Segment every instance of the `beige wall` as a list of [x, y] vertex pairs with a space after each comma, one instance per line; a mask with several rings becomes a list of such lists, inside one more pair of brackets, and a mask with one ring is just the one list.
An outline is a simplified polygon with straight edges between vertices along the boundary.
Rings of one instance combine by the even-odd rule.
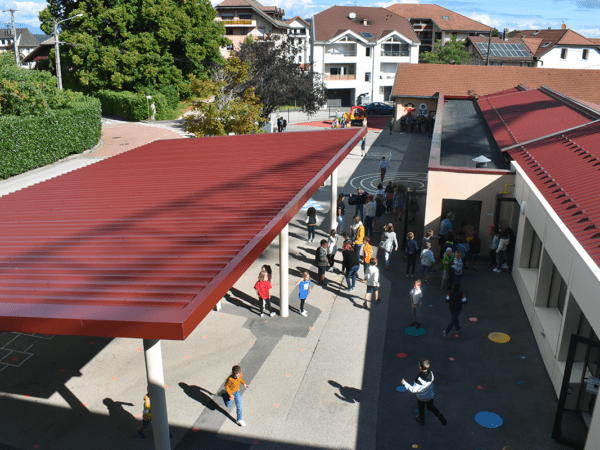
[[435, 111], [437, 107], [437, 98], [428, 98], [406, 97], [402, 97], [400, 98], [395, 98], [396, 109], [395, 110], [395, 120], [398, 121], [396, 125], [398, 130], [400, 129], [400, 123], [397, 119], [400, 119], [406, 115], [406, 111], [404, 106], [409, 103], [413, 104], [418, 115], [419, 105], [424, 102], [428, 107], [427, 112], [428, 116], [430, 111]]
[[[496, 194], [504, 190], [506, 184], [514, 184], [514, 173], [509, 173], [502, 175], [496, 174], [463, 173], [447, 171], [430, 170], [428, 174], [426, 207], [425, 214], [425, 229], [433, 229], [436, 234], [439, 230], [440, 216], [442, 208], [442, 202], [443, 198], [450, 199], [482, 201], [479, 235], [482, 242], [481, 255], [486, 256], [491, 241], [489, 230], [493, 223]], [[507, 186], [507, 191], [512, 194], [513, 186]]]

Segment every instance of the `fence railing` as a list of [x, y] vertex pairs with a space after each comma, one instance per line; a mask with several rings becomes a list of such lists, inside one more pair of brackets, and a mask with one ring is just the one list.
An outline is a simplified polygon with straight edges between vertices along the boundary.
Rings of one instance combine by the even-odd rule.
[[409, 56], [409, 51], [381, 51], [381, 56], [391, 56], [395, 57], [400, 56]]
[[324, 81], [333, 81], [337, 80], [340, 81], [351, 80], [355, 80], [357, 75], [353, 74], [347, 74], [345, 75], [325, 75], [324, 79], [326, 80]]

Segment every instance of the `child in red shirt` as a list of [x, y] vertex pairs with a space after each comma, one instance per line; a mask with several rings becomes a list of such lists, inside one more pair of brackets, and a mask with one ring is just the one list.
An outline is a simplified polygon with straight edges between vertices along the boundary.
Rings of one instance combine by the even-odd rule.
[[267, 305], [271, 316], [271, 317], [275, 317], [275, 312], [272, 310], [270, 300], [270, 291], [272, 287], [270, 283], [267, 279], [267, 275], [265, 272], [261, 272], [259, 278], [254, 287], [259, 298], [260, 303], [261, 307], [260, 312], [260, 317], [264, 317], [264, 311], [265, 301]]

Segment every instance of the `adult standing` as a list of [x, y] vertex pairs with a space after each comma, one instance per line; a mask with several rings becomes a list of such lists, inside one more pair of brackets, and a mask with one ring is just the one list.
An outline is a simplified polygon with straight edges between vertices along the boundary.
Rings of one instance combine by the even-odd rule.
[[440, 252], [440, 257], [441, 259], [444, 251], [444, 244], [446, 241], [446, 236], [448, 232], [452, 231], [452, 222], [454, 219], [454, 214], [451, 212], [449, 212], [444, 220], [440, 224], [439, 238]]
[[342, 265], [346, 278], [348, 288], [347, 291], [352, 293], [355, 289], [356, 275], [359, 269], [359, 265], [358, 258], [355, 251], [352, 248], [351, 244], [347, 242], [344, 245], [344, 249], [342, 253], [343, 259]]
[[398, 244], [396, 234], [392, 223], [388, 223], [384, 229], [385, 231], [383, 235], [382, 240], [379, 245], [384, 251], [385, 268], [389, 270], [390, 256], [392, 251], [398, 249]]
[[338, 195], [337, 210], [337, 232], [342, 233], [345, 229], [345, 204], [344, 202], [345, 194], [341, 193]]
[[394, 119], [393, 116], [390, 120], [389, 125], [389, 130], [391, 136], [392, 134], [392, 133], [394, 126]]
[[403, 211], [405, 207], [405, 196], [406, 188], [401, 184], [396, 187], [393, 198], [394, 204], [394, 221], [401, 221]]
[[385, 192], [385, 197], [386, 213], [392, 213], [393, 205], [394, 187], [392, 183], [392, 181], [388, 181], [388, 184], [386, 185]]
[[320, 245], [317, 249], [315, 255], [315, 264], [318, 269], [318, 283], [321, 285], [326, 284], [325, 277], [325, 273], [329, 264], [329, 261], [327, 257], [327, 245], [328, 241], [325, 239], [320, 240]]
[[[407, 257], [407, 261], [406, 276], [408, 278], [410, 272], [410, 276], [414, 278], [414, 274], [417, 256], [418, 245], [414, 237], [414, 233], [410, 231], [407, 235], [407, 240], [406, 244], [405, 251]], [[412, 266], [412, 272], [410, 270]]]
[[354, 249], [356, 253], [357, 258], [360, 258], [364, 246], [365, 228], [361, 221], [359, 216], [357, 215], [353, 217], [354, 224], [351, 229], [353, 234], [354, 245]]
[[441, 412], [433, 405], [434, 401], [434, 389], [433, 385], [434, 381], [434, 377], [430, 367], [430, 362], [426, 359], [423, 358], [419, 360], [419, 367], [420, 371], [415, 380], [413, 385], [408, 384], [403, 378], [401, 381], [402, 385], [410, 392], [417, 395], [419, 413], [415, 418], [418, 423], [423, 424], [425, 423], [424, 411], [425, 407], [435, 415], [439, 419], [443, 426], [447, 425], [447, 421]]
[[461, 292], [460, 287], [460, 283], [455, 282], [452, 287], [452, 292], [447, 294], [446, 301], [449, 305], [449, 309], [451, 313], [452, 318], [450, 323], [447, 328], [443, 332], [443, 336], [445, 339], [447, 335], [451, 330], [454, 325], [456, 332], [460, 332], [462, 328], [460, 327], [459, 320], [459, 315], [462, 309], [462, 307], [467, 301], [465, 295]]
[[373, 223], [375, 219], [376, 213], [376, 204], [373, 195], [368, 195], [368, 201], [364, 208], [365, 216], [365, 221], [364, 225], [365, 227], [365, 231], [371, 238], [373, 235]]
[[360, 221], [364, 220], [364, 206], [367, 201], [368, 197], [366, 193], [364, 193], [360, 186], [357, 190], [355, 208], [355, 215], [360, 215]]
[[282, 131], [282, 119], [283, 118], [279, 117], [277, 119], [277, 131], [280, 132]]
[[385, 175], [385, 174], [388, 168], [390, 168], [389, 162], [386, 159], [384, 155], [382, 158], [382, 160], [380, 163], [380, 172], [381, 180], [383, 183]]

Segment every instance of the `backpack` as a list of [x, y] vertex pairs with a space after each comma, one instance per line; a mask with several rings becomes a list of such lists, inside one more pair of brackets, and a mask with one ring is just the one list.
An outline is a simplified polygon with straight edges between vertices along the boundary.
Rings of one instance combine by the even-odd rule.
[[405, 253], [408, 254], [413, 254], [417, 249], [417, 245], [415, 240], [413, 239], [411, 239], [407, 241], [407, 243]]
[[385, 207], [383, 204], [379, 203], [376, 208], [376, 217], [381, 217], [385, 211]]

